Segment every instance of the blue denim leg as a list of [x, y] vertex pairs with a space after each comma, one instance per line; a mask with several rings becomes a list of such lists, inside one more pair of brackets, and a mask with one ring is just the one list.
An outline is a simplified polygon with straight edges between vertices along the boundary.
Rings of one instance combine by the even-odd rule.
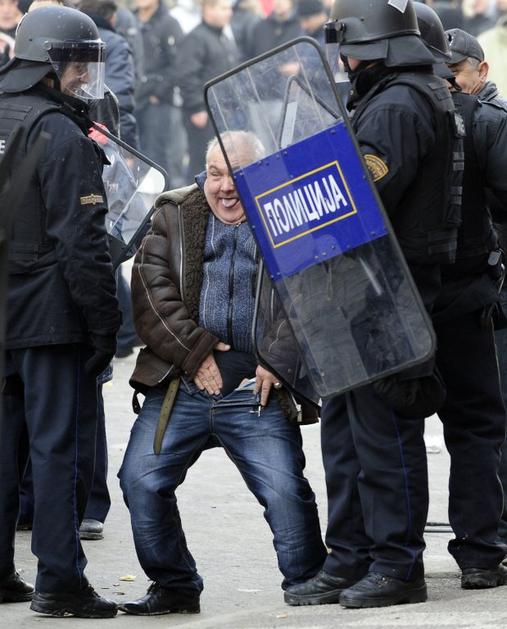
[[149, 578], [166, 587], [181, 591], [201, 592], [203, 588], [202, 580], [197, 572], [195, 562], [188, 549], [181, 524], [175, 493], [176, 488], [182, 483], [189, 467], [197, 460], [209, 438], [209, 424], [211, 400], [200, 394], [190, 395], [186, 387], [182, 385], [177, 395], [159, 456], [153, 453], [154, 438], [166, 389], [162, 388], [153, 389], [148, 393], [140, 413], [132, 429], [128, 446], [119, 476], [125, 501], [130, 511], [132, 528], [137, 555], [143, 569]]
[[314, 494], [303, 473], [305, 464], [299, 427], [288, 422], [276, 401], [272, 400], [259, 414], [253, 411], [252, 404], [255, 399], [251, 392], [235, 391], [215, 404], [212, 411], [214, 432], [230, 457], [241, 473], [247, 485], [265, 510], [264, 515], [272, 531], [279, 567], [284, 577], [282, 588], [310, 579], [320, 570], [326, 556], [326, 551], [322, 541], [316, 503]]

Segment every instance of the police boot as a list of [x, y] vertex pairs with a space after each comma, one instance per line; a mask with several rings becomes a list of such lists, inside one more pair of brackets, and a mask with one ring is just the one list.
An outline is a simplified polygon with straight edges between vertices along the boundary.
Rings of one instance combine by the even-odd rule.
[[87, 587], [76, 592], [47, 593], [37, 592], [34, 593], [30, 609], [38, 613], [56, 617], [101, 618], [111, 618], [115, 616], [117, 612], [117, 604], [98, 595], [94, 590], [90, 584]]
[[284, 599], [287, 604], [293, 606], [314, 605], [338, 603], [340, 595], [343, 590], [352, 586], [355, 581], [332, 575], [322, 570], [317, 575], [305, 582], [288, 587], [284, 593]]
[[393, 605], [409, 603], [419, 603], [427, 601], [427, 591], [424, 577], [414, 581], [404, 581], [373, 572], [370, 572], [352, 587], [343, 591], [339, 600], [340, 604], [345, 607], [352, 608], [384, 607]]
[[161, 615], [171, 613], [200, 613], [200, 607], [199, 600], [200, 596], [197, 592], [193, 594], [191, 593], [178, 591], [164, 587], [154, 581], [149, 588], [145, 596], [135, 601], [123, 603], [119, 605], [119, 609], [128, 614], [144, 616]]
[[24, 602], [32, 600], [34, 589], [33, 585], [23, 581], [17, 572], [14, 572], [0, 580], [0, 603], [7, 603]]
[[496, 587], [507, 584], [507, 567], [501, 563], [500, 565], [493, 569], [466, 568], [462, 570], [461, 585], [462, 589], [483, 589]]

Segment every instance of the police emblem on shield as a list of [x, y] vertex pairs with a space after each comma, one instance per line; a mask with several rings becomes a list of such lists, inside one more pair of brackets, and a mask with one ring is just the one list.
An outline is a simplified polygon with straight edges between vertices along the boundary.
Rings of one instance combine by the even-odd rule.
[[[339, 394], [427, 360], [434, 352], [434, 332], [372, 181], [385, 175], [384, 163], [367, 164], [360, 153], [330, 71], [318, 45], [310, 38], [300, 38], [257, 58], [208, 83], [205, 88], [207, 107], [262, 257], [264, 270], [258, 295], [255, 336], [257, 357], [287, 384], [309, 399]], [[239, 158], [240, 146], [234, 142], [239, 130], [254, 134], [263, 145], [263, 157], [245, 165]]]

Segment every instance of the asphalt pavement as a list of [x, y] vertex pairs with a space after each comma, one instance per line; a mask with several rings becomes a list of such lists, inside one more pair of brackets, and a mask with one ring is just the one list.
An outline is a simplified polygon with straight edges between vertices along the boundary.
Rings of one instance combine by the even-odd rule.
[[[190, 471], [185, 482], [178, 492], [178, 501], [187, 540], [205, 582], [200, 615], [128, 616], [122, 613], [110, 620], [58, 619], [33, 614], [26, 603], [0, 605], [0, 629], [71, 627], [85, 624], [89, 627], [161, 628], [172, 627], [197, 629], [340, 628], [478, 628], [507, 626], [507, 586], [486, 591], [465, 591], [460, 589], [458, 568], [446, 550], [449, 533], [428, 533], [425, 557], [429, 595], [427, 603], [372, 610], [346, 610], [337, 605], [294, 608], [285, 605], [280, 587], [281, 577], [278, 571], [269, 529], [263, 518], [262, 509], [248, 491], [239, 473], [221, 449], [214, 449], [204, 453]], [[83, 542], [89, 561], [87, 575], [99, 594], [118, 601], [130, 600], [145, 594], [148, 582], [137, 561], [132, 539], [128, 512], [122, 500], [116, 475], [120, 466], [134, 419], [128, 378], [134, 366], [134, 356], [115, 362], [113, 382], [104, 387], [110, 459], [109, 483], [113, 504], [105, 526], [103, 540]], [[427, 443], [434, 453], [428, 455], [430, 475], [430, 522], [447, 522], [448, 456], [443, 449], [438, 452], [441, 441], [441, 429], [437, 418], [429, 418], [427, 425]], [[326, 494], [319, 443], [319, 426], [303, 427], [308, 477], [317, 495], [323, 530], [326, 518]], [[23, 577], [33, 582], [37, 563], [30, 551], [30, 532], [20, 532], [17, 537], [16, 564]]]

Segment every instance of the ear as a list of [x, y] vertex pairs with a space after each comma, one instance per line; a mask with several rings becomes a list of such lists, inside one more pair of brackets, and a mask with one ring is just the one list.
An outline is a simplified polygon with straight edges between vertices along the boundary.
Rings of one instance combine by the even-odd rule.
[[489, 65], [486, 61], [482, 61], [484, 62], [481, 62], [478, 69], [479, 71], [479, 75], [481, 80], [485, 82], [487, 80], [489, 71]]

